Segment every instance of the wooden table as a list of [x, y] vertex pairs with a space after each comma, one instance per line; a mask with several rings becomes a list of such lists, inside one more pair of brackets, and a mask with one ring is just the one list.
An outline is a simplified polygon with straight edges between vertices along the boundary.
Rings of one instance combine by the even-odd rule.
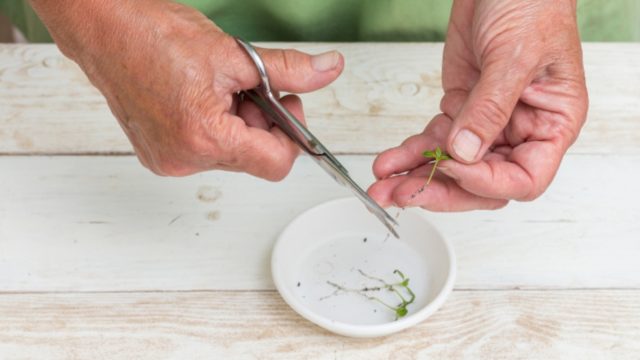
[[[274, 290], [268, 267], [271, 247], [279, 231], [299, 212], [321, 202], [347, 195], [307, 158], [300, 157], [288, 179], [276, 185], [240, 174], [213, 172], [182, 178], [157, 178], [141, 167], [103, 99], [74, 64], [64, 59], [53, 45], [0, 45], [0, 358], [99, 359], [293, 358], [353, 359], [474, 358], [640, 358], [640, 44], [585, 44], [585, 60], [591, 99], [589, 118], [580, 138], [567, 155], [554, 183], [541, 198], [531, 203], [513, 203], [499, 211], [428, 215], [454, 244], [459, 264], [455, 290], [440, 312], [416, 327], [383, 339], [353, 339], [335, 336], [308, 322], [289, 309]], [[347, 65], [344, 75], [331, 87], [303, 97], [311, 129], [336, 152], [360, 182], [371, 183], [370, 165], [376, 153], [421, 130], [438, 109], [442, 44], [287, 44], [313, 53], [336, 47], [345, 54]]]

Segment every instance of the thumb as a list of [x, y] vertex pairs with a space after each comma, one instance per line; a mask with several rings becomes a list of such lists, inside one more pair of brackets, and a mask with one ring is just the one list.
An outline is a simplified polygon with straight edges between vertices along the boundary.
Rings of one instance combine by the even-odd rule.
[[[271, 86], [274, 90], [295, 93], [310, 92], [326, 86], [335, 80], [340, 74], [344, 67], [344, 59], [338, 51], [330, 51], [315, 55], [311, 55], [294, 49], [268, 49], [255, 47], [265, 64]], [[252, 89], [260, 84], [260, 80], [256, 66], [240, 45], [236, 44], [236, 49], [239, 61], [231, 62], [235, 68], [230, 71], [235, 81], [233, 91]]]
[[519, 66], [517, 62], [498, 61], [490, 64], [482, 69], [479, 80], [474, 86], [459, 112], [454, 119], [447, 141], [447, 148], [454, 158], [464, 163], [473, 163], [482, 158], [487, 150], [501, 133], [510, 120], [513, 111], [522, 93], [531, 81], [530, 70]]

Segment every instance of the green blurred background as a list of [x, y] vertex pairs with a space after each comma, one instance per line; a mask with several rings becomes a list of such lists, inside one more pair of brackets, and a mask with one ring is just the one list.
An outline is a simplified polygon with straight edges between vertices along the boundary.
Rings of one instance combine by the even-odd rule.
[[[199, 9], [227, 32], [252, 41], [443, 41], [452, 0], [181, 0], [181, 2]], [[586, 41], [640, 41], [640, 0], [578, 0], [578, 18], [582, 39]], [[51, 38], [25, 0], [0, 0], [0, 11], [20, 29], [30, 42], [48, 42]]]

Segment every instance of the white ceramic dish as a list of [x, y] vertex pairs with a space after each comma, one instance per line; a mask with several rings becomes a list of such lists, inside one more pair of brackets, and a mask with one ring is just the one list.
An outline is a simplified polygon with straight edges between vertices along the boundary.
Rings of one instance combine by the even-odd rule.
[[[278, 238], [272, 253], [272, 275], [276, 287], [285, 301], [304, 318], [332, 332], [351, 337], [371, 337], [387, 335], [410, 327], [426, 319], [442, 305], [453, 288], [456, 270], [455, 258], [452, 247], [425, 218], [422, 210], [407, 209], [398, 217], [400, 240], [388, 236], [385, 228], [355, 197], [331, 201], [314, 207], [300, 215], [289, 224]], [[397, 319], [393, 311], [359, 293], [338, 291], [329, 282], [353, 289], [375, 286], [377, 282], [363, 276], [359, 270], [393, 284], [399, 280], [395, 269], [401, 270], [409, 280], [409, 286], [416, 295], [415, 302], [408, 306], [408, 315]], [[394, 307], [400, 302], [394, 293], [389, 291], [369, 292]]]

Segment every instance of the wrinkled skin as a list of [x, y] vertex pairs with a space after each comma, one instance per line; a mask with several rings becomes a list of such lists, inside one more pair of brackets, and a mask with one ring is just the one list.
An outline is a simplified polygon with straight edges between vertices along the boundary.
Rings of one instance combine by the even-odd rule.
[[[374, 162], [373, 171], [378, 181], [368, 189], [371, 196], [384, 206], [417, 206], [436, 211], [459, 211], [477, 209], [494, 209], [502, 207], [510, 200], [532, 200], [542, 194], [551, 182], [567, 149], [575, 140], [585, 120], [588, 103], [582, 62], [581, 47], [576, 24], [574, 0], [455, 0], [453, 7], [444, 52], [442, 114], [435, 116], [422, 133], [408, 138], [400, 146], [381, 153]], [[411, 198], [424, 183], [431, 167], [421, 155], [424, 150], [433, 150], [437, 145], [445, 149], [455, 158], [441, 163], [439, 173], [425, 190]]]
[[[236, 92], [257, 86], [259, 82], [257, 70], [242, 48], [228, 35], [224, 33], [202, 14], [191, 8], [164, 0], [111, 1], [102, 0], [33, 0], [32, 4], [50, 30], [60, 49], [80, 65], [94, 85], [101, 91], [133, 146], [141, 163], [157, 174], [179, 176], [212, 169], [242, 171], [270, 180], [279, 180], [286, 176], [299, 152], [298, 147], [276, 127], [272, 127], [255, 105], [249, 100], [240, 101]], [[293, 50], [259, 50], [270, 76], [272, 87], [276, 90], [298, 93], [320, 89], [338, 77], [344, 66], [343, 57], [335, 51], [315, 57]], [[295, 95], [282, 98], [283, 104], [297, 117], [304, 120], [301, 103]]]
[[[442, 114], [435, 116], [422, 133], [408, 138], [401, 146], [385, 151], [377, 157], [372, 169], [378, 180], [368, 191], [383, 206], [416, 206], [439, 211], [452, 211], [501, 208], [511, 199], [530, 200], [539, 196], [551, 182], [565, 153], [577, 136], [586, 116], [587, 99], [575, 13], [575, 0], [455, 0], [444, 52]], [[298, 153], [296, 146], [279, 130], [271, 126], [251, 102], [239, 101], [235, 93], [258, 85], [257, 72], [247, 56], [234, 40], [195, 10], [164, 0], [111, 1], [105, 0], [31, 0], [33, 6], [48, 27], [62, 51], [78, 63], [105, 97], [144, 165], [160, 175], [184, 175], [211, 169], [242, 171], [270, 180], [281, 180], [289, 171]], [[295, 93], [317, 90], [327, 85], [339, 75], [345, 65], [340, 54], [333, 52], [314, 57], [292, 50], [261, 50], [275, 89]], [[412, 197], [424, 183], [431, 167], [420, 154], [438, 145], [447, 150], [455, 159], [442, 162], [434, 181], [422, 192]], [[304, 119], [299, 98], [289, 95], [281, 100], [297, 117]]]

